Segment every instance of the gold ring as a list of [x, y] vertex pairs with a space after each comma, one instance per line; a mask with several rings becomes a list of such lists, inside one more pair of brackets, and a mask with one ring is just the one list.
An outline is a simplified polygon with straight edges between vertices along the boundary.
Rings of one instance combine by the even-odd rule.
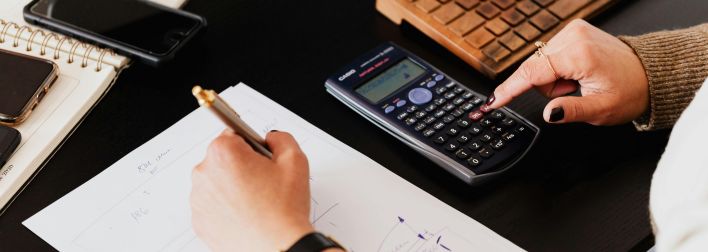
[[547, 46], [547, 42], [538, 41], [534, 44], [537, 48], [536, 52], [534, 53], [536, 56], [545, 58], [545, 60], [548, 66], [553, 74], [555, 79], [553, 85], [551, 89], [547, 95], [548, 97], [552, 97], [551, 96], [556, 87], [557, 83], [556, 81], [560, 79], [555, 70], [549, 58], [546, 54], [544, 54], [543, 49]]

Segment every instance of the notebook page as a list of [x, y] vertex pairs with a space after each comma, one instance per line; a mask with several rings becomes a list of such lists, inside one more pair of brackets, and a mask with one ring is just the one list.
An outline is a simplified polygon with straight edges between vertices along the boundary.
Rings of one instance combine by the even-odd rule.
[[[244, 120], [262, 135], [273, 129], [290, 132], [294, 135], [308, 157], [311, 167], [312, 209], [310, 219], [318, 230], [334, 237], [351, 251], [496, 251], [521, 251], [518, 247], [472, 219], [457, 211], [387, 170], [375, 162], [342, 143], [245, 85], [240, 84], [223, 92], [223, 96], [241, 115]], [[191, 227], [189, 200], [192, 168], [205, 156], [207, 146], [225, 127], [207, 110], [199, 108], [162, 133], [129, 154], [89, 181], [25, 221], [25, 226], [60, 251], [208, 251], [206, 247], [195, 235]]]

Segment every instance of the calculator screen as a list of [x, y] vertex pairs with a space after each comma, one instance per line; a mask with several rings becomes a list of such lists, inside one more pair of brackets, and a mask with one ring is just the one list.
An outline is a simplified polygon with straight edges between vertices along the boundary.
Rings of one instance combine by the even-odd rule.
[[424, 69], [409, 59], [405, 59], [398, 63], [354, 90], [359, 94], [363, 96], [372, 103], [378, 103], [385, 98], [407, 84], [411, 81], [419, 77], [425, 73]]

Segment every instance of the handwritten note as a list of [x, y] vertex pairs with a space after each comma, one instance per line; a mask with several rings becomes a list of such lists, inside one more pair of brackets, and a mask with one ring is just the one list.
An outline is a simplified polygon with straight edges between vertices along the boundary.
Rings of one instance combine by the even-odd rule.
[[[517, 251], [521, 249], [470, 218], [453, 209], [364, 156], [318, 129], [245, 85], [241, 84], [222, 92], [223, 96], [241, 113], [244, 120], [262, 134], [274, 129], [291, 132], [302, 146], [310, 161], [312, 196], [311, 222], [321, 231], [335, 237], [352, 251]], [[204, 157], [208, 143], [223, 129], [222, 124], [205, 110], [198, 109], [94, 178], [25, 221], [26, 226], [60, 251], [208, 251], [207, 247], [197, 238], [191, 227], [191, 215], [189, 206], [190, 178], [192, 168]]]

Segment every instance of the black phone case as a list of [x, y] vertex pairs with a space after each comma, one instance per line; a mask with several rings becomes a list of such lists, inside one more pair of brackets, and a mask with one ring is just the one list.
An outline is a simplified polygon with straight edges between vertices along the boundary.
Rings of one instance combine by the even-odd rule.
[[13, 128], [6, 127], [4, 126], [0, 126], [0, 167], [3, 167], [10, 157], [15, 151], [21, 141], [21, 137], [20, 132]]
[[200, 16], [182, 10], [169, 8], [158, 4], [146, 3], [162, 10], [176, 13], [198, 20], [200, 25], [193, 30], [188, 36], [184, 37], [176, 47], [166, 54], [158, 54], [115, 40], [106, 37], [60, 21], [44, 18], [31, 12], [31, 7], [40, 0], [34, 0], [24, 7], [23, 14], [25, 20], [32, 24], [41, 26], [59, 33], [97, 44], [98, 46], [110, 48], [121, 54], [138, 57], [144, 62], [153, 66], [157, 66], [174, 58], [178, 51], [201, 30], [205, 28], [207, 24], [206, 19]]

